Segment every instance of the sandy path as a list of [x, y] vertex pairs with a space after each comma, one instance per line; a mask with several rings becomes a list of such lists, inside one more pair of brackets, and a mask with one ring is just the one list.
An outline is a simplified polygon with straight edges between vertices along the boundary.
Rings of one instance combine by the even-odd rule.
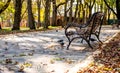
[[[84, 49], [89, 49], [85, 41], [83, 44], [79, 43], [75, 42], [74, 44], [73, 42], [71, 47], [70, 45], [70, 50], [66, 50], [67, 40], [64, 34], [64, 30], [60, 30], [56, 31], [57, 30], [50, 30], [52, 31], [40, 32], [34, 32], [15, 34], [11, 34], [0, 38], [0, 73], [23, 73], [17, 71], [20, 70], [21, 66], [24, 66], [24, 72], [27, 73], [74, 73], [81, 67], [86, 66], [91, 62], [93, 61], [92, 57], [93, 51], [87, 50]], [[118, 30], [112, 30], [111, 32], [111, 28], [104, 27], [102, 30], [100, 37], [101, 41], [105, 41], [110, 38], [116, 33], [120, 31]], [[63, 40], [65, 44], [62, 48], [59, 43], [58, 40]], [[6, 59], [11, 59], [12, 61], [12, 63], [6, 64]], [[17, 64], [13, 64], [16, 63], [17, 61]], [[77, 41], [79, 42], [81, 40]], [[9, 69], [10, 68], [12, 69]]]

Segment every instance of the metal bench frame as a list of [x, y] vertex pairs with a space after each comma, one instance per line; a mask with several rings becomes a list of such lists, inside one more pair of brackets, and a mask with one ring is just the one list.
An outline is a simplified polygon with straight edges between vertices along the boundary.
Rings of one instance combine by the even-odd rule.
[[[67, 46], [67, 50], [68, 50], [70, 45], [73, 40], [78, 38], [82, 38], [82, 39], [81, 43], [84, 39], [88, 44], [90, 46], [93, 50], [93, 48], [90, 43], [91, 39], [91, 35], [95, 35], [97, 37], [98, 41], [102, 43], [102, 41], [100, 41], [99, 37], [102, 24], [103, 24], [104, 16], [105, 14], [101, 12], [95, 12], [85, 24], [70, 23], [67, 24], [65, 28], [65, 34], [69, 42], [69, 44]], [[71, 30], [69, 30], [70, 28], [75, 29], [75, 31]]]

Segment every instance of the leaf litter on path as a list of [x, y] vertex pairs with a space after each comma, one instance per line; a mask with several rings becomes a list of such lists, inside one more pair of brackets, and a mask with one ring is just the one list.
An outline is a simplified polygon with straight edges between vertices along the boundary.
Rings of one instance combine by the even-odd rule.
[[81, 69], [76, 73], [120, 73], [120, 33], [118, 33], [115, 37], [110, 40], [109, 42], [105, 43], [105, 46], [101, 48], [101, 53], [97, 54], [99, 55], [94, 55], [94, 59], [95, 59], [94, 63], [90, 64], [87, 68], [82, 69], [81, 71]]

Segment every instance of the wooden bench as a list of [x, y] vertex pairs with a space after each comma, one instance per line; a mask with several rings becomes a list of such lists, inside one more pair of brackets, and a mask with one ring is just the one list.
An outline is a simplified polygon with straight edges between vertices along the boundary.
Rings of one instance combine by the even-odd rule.
[[80, 38], [83, 40], [81, 41], [82, 43], [84, 39], [92, 49], [93, 49], [93, 48], [90, 43], [92, 40], [96, 40], [92, 38], [91, 35], [95, 35], [97, 37], [98, 41], [102, 43], [99, 38], [101, 27], [103, 23], [104, 16], [105, 14], [101, 12], [97, 12], [93, 14], [88, 21], [84, 24], [70, 23], [67, 24], [65, 28], [65, 34], [69, 42], [69, 44], [67, 46], [67, 50], [68, 50], [71, 43], [74, 39]]

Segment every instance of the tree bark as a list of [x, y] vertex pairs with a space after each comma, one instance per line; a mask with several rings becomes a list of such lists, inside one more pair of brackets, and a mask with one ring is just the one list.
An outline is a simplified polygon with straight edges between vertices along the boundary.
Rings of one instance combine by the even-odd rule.
[[120, 0], [116, 0], [116, 4], [117, 14], [118, 23], [117, 28], [119, 28], [120, 22]]
[[64, 27], [67, 23], [67, 1], [69, 0], [65, 0], [66, 4], [65, 2], [64, 11], [64, 22], [63, 20], [64, 24], [61, 26]]
[[95, 3], [95, 0], [90, 0], [89, 5], [87, 2], [87, 5], [89, 9], [89, 17], [91, 17], [92, 13], [92, 9]]
[[72, 8], [73, 6], [73, 0], [71, 0], [70, 5], [71, 9], [70, 7], [69, 18], [69, 22], [72, 22], [72, 18], [73, 12]]
[[40, 13], [41, 1], [42, 0], [37, 0], [38, 13], [38, 20], [37, 27], [38, 29], [41, 25], [40, 22], [41, 24], [40, 17], [41, 14]]
[[56, 0], [53, 0], [53, 7], [52, 20], [52, 25], [55, 26], [56, 26], [56, 24], [57, 12]]
[[53, 2], [53, 7], [52, 20], [52, 24], [53, 26], [57, 26], [57, 11], [60, 6], [66, 3], [66, 2], [61, 3], [57, 5], [56, 4], [56, 0], [51, 1]]
[[107, 12], [108, 10], [108, 17], [107, 21], [108, 19], [108, 24], [111, 24], [109, 23], [110, 19], [110, 16], [111, 12], [109, 8], [108, 8]]
[[35, 29], [35, 22], [32, 11], [32, 0], [27, 0], [27, 4], [28, 12], [28, 24], [30, 29]]
[[21, 18], [21, 12], [22, 4], [21, 0], [15, 0], [15, 11], [14, 18], [14, 22], [12, 30], [20, 30], [20, 26]]
[[0, 22], [0, 29], [2, 29], [1, 24]]
[[45, 6], [46, 4], [45, 9], [45, 16], [44, 21], [45, 19], [44, 23], [44, 27], [43, 25], [44, 29], [48, 29], [48, 27], [50, 24], [50, 0], [46, 0]]
[[79, 8], [80, 6], [78, 13], [77, 12], [78, 16], [77, 22], [79, 23], [82, 23], [82, 20], [80, 18], [81, 9], [83, 8], [82, 2], [80, 0], [79, 3], [80, 1]]
[[120, 0], [116, 0], [116, 7], [117, 13], [117, 17], [120, 21]]
[[75, 10], [74, 19], [75, 17], [74, 21], [76, 21], [77, 11], [78, 13], [78, 8], [79, 0], [77, 0], [76, 9]]

